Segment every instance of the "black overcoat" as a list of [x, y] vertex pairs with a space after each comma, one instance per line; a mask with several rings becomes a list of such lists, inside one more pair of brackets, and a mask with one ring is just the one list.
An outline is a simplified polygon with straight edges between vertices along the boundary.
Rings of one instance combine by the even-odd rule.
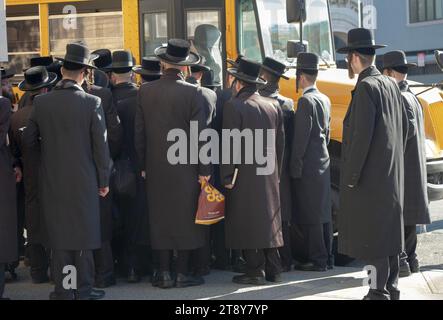
[[33, 96], [30, 95], [28, 101], [29, 104], [24, 106], [12, 115], [11, 120], [10, 135], [11, 141], [11, 145], [14, 157], [19, 160], [22, 168], [24, 185], [25, 199], [25, 227], [27, 231], [27, 241], [31, 244], [47, 244], [47, 232], [45, 227], [38, 196], [39, 188], [40, 152], [40, 148], [29, 149], [24, 147], [23, 136], [27, 126], [29, 118], [33, 109]]
[[405, 155], [405, 174], [404, 207], [403, 211], [404, 217], [404, 223], [407, 227], [419, 224], [430, 224], [431, 222], [427, 189], [426, 151], [426, 140], [424, 119], [422, 106], [417, 98], [409, 89], [407, 81], [399, 82], [399, 86], [402, 93], [404, 105], [408, 118], [409, 127]]
[[352, 257], [364, 259], [382, 258], [399, 254], [403, 249], [403, 217], [404, 173], [404, 142], [407, 137], [407, 122], [401, 92], [394, 80], [380, 74], [376, 67], [370, 67], [363, 71], [360, 75], [347, 113], [344, 120], [340, 188], [340, 209], [338, 218], [339, 244], [339, 252]]
[[299, 100], [297, 110], [294, 119], [294, 134], [292, 148], [291, 164], [290, 165], [291, 175], [295, 180], [295, 207], [293, 220], [295, 224], [306, 225], [322, 224], [331, 222], [331, 199], [330, 190], [331, 186], [330, 167], [330, 159], [328, 150], [328, 146], [330, 139], [330, 120], [331, 104], [329, 98], [315, 88], [312, 88], [307, 90]]
[[40, 143], [41, 153], [40, 180], [40, 195], [41, 203], [49, 238], [49, 247], [58, 250], [93, 250], [101, 247], [100, 217], [98, 193], [98, 187], [109, 187], [110, 161], [103, 112], [100, 99], [84, 92], [82, 88], [74, 82], [69, 80], [63, 80], [50, 92], [44, 95], [37, 96], [34, 101], [34, 109], [30, 117], [24, 136], [24, 143], [26, 148], [33, 148]]
[[[226, 192], [226, 219], [225, 223], [226, 241], [226, 247], [233, 249], [253, 249], [276, 248], [283, 246], [281, 213], [280, 206], [279, 181], [284, 152], [284, 127], [282, 111], [275, 100], [260, 96], [254, 87], [245, 87], [231, 100], [224, 106], [223, 115], [223, 129], [232, 130], [237, 129], [241, 131], [245, 129], [253, 130], [260, 129], [265, 131], [262, 136], [267, 137], [267, 130], [274, 130], [274, 148], [271, 148], [271, 141], [264, 141], [262, 150], [258, 151], [262, 155], [268, 154], [274, 161], [274, 167], [272, 173], [267, 175], [258, 175], [257, 168], [265, 167], [258, 164], [255, 157], [252, 164], [246, 164], [245, 157], [245, 142], [240, 146], [240, 150], [234, 150], [235, 145], [231, 147], [231, 158], [228, 165], [225, 160], [221, 165], [221, 177], [224, 185], [231, 184], [235, 169], [239, 170], [234, 188]], [[242, 157], [240, 164], [234, 164], [232, 157], [240, 153]]]
[[16, 185], [11, 152], [7, 142], [7, 137], [10, 124], [11, 108], [11, 104], [9, 100], [0, 95], [0, 264], [12, 262], [18, 260], [17, 235], [17, 220], [16, 197]]
[[294, 103], [292, 99], [280, 95], [278, 85], [270, 83], [259, 91], [260, 95], [274, 99], [277, 101], [282, 111], [284, 120], [285, 140], [285, 149], [283, 161], [283, 165], [280, 180], [280, 192], [281, 210], [282, 220], [287, 222], [292, 221], [293, 209], [293, 199], [295, 188], [292, 188], [293, 182], [290, 176], [290, 172], [289, 168], [291, 154], [293, 134], [294, 124], [293, 125], [294, 117]]
[[[186, 82], [179, 70], [173, 69], [167, 69], [160, 80], [144, 84], [140, 87], [137, 102], [135, 130], [135, 144], [140, 170], [146, 171], [146, 184], [151, 243], [153, 249], [166, 249], [189, 250], [204, 246], [205, 236], [205, 226], [195, 225], [195, 218], [200, 190], [198, 175], [210, 175], [211, 170], [210, 166], [198, 163], [194, 164], [189, 161], [189, 150], [190, 122], [195, 121], [198, 125], [198, 133], [206, 127], [206, 112], [200, 88]], [[175, 164], [168, 161], [168, 152], [172, 145], [176, 145], [176, 137], [172, 137], [172, 141], [168, 141], [168, 134], [179, 131], [186, 135], [185, 147], [188, 147], [188, 161], [182, 164]]]
[[[94, 85], [82, 85], [86, 92], [100, 98], [102, 102], [102, 106], [105, 118], [109, 149], [111, 158], [115, 160], [120, 155], [123, 141], [123, 129], [116, 108], [111, 90], [107, 88]], [[111, 241], [113, 236], [113, 190], [110, 190], [110, 192], [105, 198], [99, 197], [100, 208], [101, 230], [102, 241], [105, 242]]]

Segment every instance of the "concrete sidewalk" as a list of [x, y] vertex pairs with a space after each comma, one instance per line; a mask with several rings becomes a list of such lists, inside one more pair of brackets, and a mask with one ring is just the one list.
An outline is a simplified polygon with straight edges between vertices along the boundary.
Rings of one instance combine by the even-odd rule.
[[[138, 284], [128, 284], [123, 280], [119, 281], [118, 285], [106, 290], [106, 299], [115, 300], [192, 300], [196, 299], [239, 300], [354, 300], [361, 300], [366, 293], [368, 289], [361, 284], [366, 274], [361, 269], [353, 268], [337, 268], [326, 273], [296, 272], [286, 273], [283, 277], [284, 282], [276, 285], [269, 285], [253, 287], [237, 285], [231, 282], [233, 273], [217, 271], [213, 271], [210, 276], [206, 277], [206, 284], [202, 286], [183, 289], [173, 289], [165, 290], [154, 288], [145, 280]], [[402, 293], [402, 299], [415, 300], [443, 300], [443, 266], [433, 268], [424, 269], [422, 273], [400, 280], [400, 289]], [[7, 283], [5, 296], [15, 300], [46, 300], [53, 288], [50, 284], [35, 285], [30, 282], [28, 269], [20, 266], [19, 273], [19, 282]]]

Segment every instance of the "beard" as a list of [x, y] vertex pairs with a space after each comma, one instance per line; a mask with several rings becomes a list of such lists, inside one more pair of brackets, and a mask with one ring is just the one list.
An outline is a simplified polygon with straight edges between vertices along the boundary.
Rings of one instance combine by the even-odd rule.
[[355, 77], [355, 72], [354, 72], [352, 67], [350, 63], [348, 65], [348, 74], [350, 79], [354, 79]]

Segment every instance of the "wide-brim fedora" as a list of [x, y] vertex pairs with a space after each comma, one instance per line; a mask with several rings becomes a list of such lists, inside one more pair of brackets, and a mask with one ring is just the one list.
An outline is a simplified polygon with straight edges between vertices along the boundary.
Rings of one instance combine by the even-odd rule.
[[201, 86], [204, 87], [212, 89], [221, 87], [222, 86], [221, 83], [216, 83], [214, 80], [214, 71], [212, 70], [207, 71], [203, 72], [203, 75], [201, 79]]
[[296, 69], [301, 71], [305, 70], [310, 71], [318, 71], [319, 69], [319, 57], [317, 54], [313, 53], [308, 53], [302, 52], [297, 55], [297, 60]]
[[375, 50], [387, 47], [381, 44], [376, 44], [374, 39], [370, 30], [363, 28], [357, 28], [349, 31], [348, 34], [348, 39], [347, 46], [338, 49], [337, 52], [343, 54], [356, 50], [361, 49], [373, 49]]
[[244, 58], [244, 55], [240, 54], [236, 59], [237, 60], [229, 59], [228, 57], [227, 61], [227, 65], [228, 64], [233, 68], [238, 68], [238, 66], [240, 59]]
[[392, 51], [387, 53], [383, 55], [382, 68], [385, 69], [399, 67], [405, 67], [409, 68], [413, 67], [417, 67], [417, 63], [409, 63], [406, 56], [405, 52], [400, 50], [395, 50], [397, 51]]
[[286, 70], [286, 66], [282, 63], [272, 58], [268, 57], [266, 57], [262, 64], [261, 68], [267, 72], [268, 72], [278, 77], [282, 78], [289, 81], [289, 77], [285, 76], [284, 74]]
[[160, 61], [157, 57], [146, 57], [142, 58], [142, 64], [140, 65], [134, 66], [132, 70], [137, 74], [147, 76], [151, 76], [155, 77], [158, 76], [162, 76], [163, 74], [161, 70]]
[[134, 59], [131, 52], [130, 51], [122, 50], [117, 50], [119, 51], [114, 51], [112, 57], [112, 63], [110, 67], [108, 69], [113, 72], [118, 73], [126, 73], [132, 71], [132, 68], [135, 66]]
[[97, 57], [94, 61], [94, 65], [100, 70], [105, 71], [103, 72], [108, 72], [112, 64], [112, 54], [110, 50], [108, 49], [99, 49], [92, 52], [90, 53], [97, 56]]
[[57, 81], [57, 74], [47, 71], [46, 67], [42, 66], [39, 66], [30, 68], [26, 71], [24, 75], [25, 79], [19, 83], [18, 88], [22, 91], [34, 91], [42, 88], [47, 87], [53, 84]]
[[261, 64], [251, 60], [245, 58], [241, 58], [238, 64], [238, 68], [232, 68], [227, 70], [228, 73], [234, 77], [249, 84], [266, 85], [267, 81], [261, 78], [260, 77]]
[[0, 69], [1, 75], [1, 79], [7, 79], [11, 78], [15, 76], [15, 72], [14, 74], [11, 70], [3, 68], [2, 66]]
[[189, 66], [194, 65], [199, 63], [201, 59], [199, 55], [190, 51], [190, 44], [188, 41], [180, 39], [170, 39], [167, 45], [162, 46], [155, 49], [154, 54], [161, 60], [165, 62], [173, 65], [184, 66]]
[[211, 71], [210, 67], [207, 66], [203, 64], [196, 64], [191, 66], [191, 71], [192, 73], [203, 72], [209, 72]]
[[98, 68], [92, 62], [99, 57], [97, 54], [91, 54], [88, 48], [82, 44], [76, 43], [71, 43], [66, 46], [66, 53], [65, 57], [61, 58], [62, 57], [56, 57], [55, 59], [63, 62], [63, 63], [67, 62], [73, 64], [89, 68], [96, 69]]

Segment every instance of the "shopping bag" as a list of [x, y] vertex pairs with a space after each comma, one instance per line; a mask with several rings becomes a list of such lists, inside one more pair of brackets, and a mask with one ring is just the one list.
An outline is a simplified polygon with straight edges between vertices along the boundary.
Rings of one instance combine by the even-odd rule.
[[196, 224], [205, 225], [210, 225], [215, 224], [223, 219], [224, 219], [225, 207], [225, 197], [215, 188], [208, 182], [204, 180], [201, 186], [201, 192], [199, 197], [198, 208], [196, 215], [195, 222]]

